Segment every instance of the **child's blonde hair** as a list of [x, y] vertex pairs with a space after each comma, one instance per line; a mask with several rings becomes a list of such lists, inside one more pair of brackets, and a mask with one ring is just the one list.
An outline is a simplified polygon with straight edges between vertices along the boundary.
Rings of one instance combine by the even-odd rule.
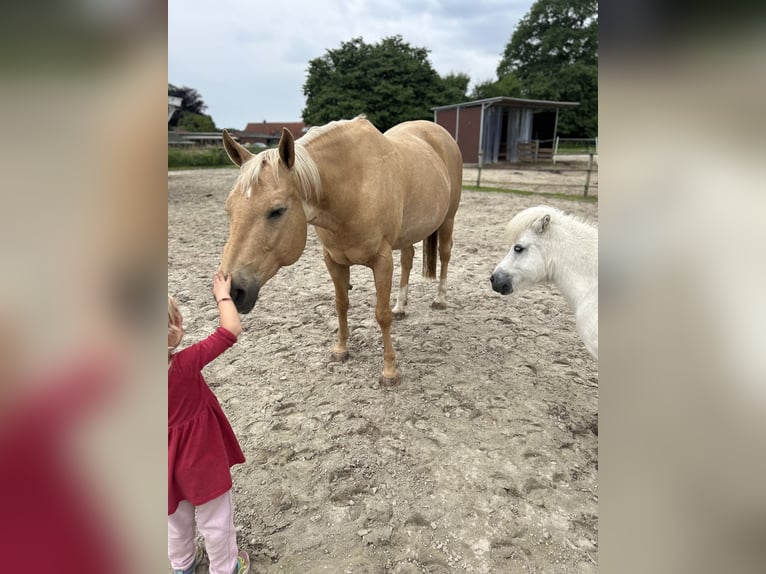
[[168, 360], [170, 361], [173, 351], [180, 343], [183, 337], [182, 322], [182, 316], [175, 300], [172, 296], [168, 295]]

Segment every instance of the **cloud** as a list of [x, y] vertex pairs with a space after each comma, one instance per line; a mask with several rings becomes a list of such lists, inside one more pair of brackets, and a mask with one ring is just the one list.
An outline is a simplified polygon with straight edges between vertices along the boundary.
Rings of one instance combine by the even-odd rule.
[[243, 128], [248, 121], [294, 121], [299, 119], [305, 102], [302, 90], [309, 61], [355, 37], [361, 37], [370, 44], [385, 37], [399, 35], [413, 46], [429, 48], [431, 63], [441, 76], [452, 72], [468, 74], [474, 83], [494, 78], [497, 65], [518, 21], [529, 9], [533, 0], [514, 2], [494, 0], [333, 0], [322, 2], [307, 0], [261, 3], [238, 0], [211, 2], [200, 0], [169, 0], [168, 53], [169, 82], [195, 88], [201, 93], [218, 127]]

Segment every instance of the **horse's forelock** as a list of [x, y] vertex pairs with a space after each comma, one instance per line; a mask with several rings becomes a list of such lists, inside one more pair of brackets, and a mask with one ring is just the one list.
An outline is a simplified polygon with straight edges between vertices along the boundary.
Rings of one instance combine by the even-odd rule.
[[[295, 162], [293, 166], [298, 182], [299, 192], [306, 201], [318, 199], [321, 187], [321, 183], [318, 170], [315, 163], [301, 145], [295, 145]], [[236, 186], [249, 199], [252, 187], [258, 183], [264, 166], [275, 166], [280, 160], [278, 149], [272, 148], [261, 152], [243, 165]], [[278, 184], [279, 181], [279, 170], [274, 168], [273, 173]]]
[[571, 222], [577, 225], [584, 225], [596, 228], [597, 226], [576, 216], [568, 214], [561, 210], [551, 206], [542, 205], [528, 208], [516, 214], [506, 226], [506, 236], [509, 241], [515, 243], [524, 231], [532, 227], [537, 220], [545, 215], [551, 216], [551, 223], [555, 225], [564, 222]]
[[525, 209], [514, 216], [506, 226], [506, 236], [511, 242], [515, 242], [525, 230], [529, 229], [539, 218], [547, 214], [552, 216], [557, 214], [561, 214], [560, 210], [544, 206], [539, 206]]
[[258, 183], [264, 164], [271, 163], [273, 160], [272, 156], [276, 155], [278, 160], [277, 150], [273, 149], [269, 149], [261, 152], [242, 165], [237, 184], [237, 186], [245, 196], [249, 199], [251, 193], [252, 187]]

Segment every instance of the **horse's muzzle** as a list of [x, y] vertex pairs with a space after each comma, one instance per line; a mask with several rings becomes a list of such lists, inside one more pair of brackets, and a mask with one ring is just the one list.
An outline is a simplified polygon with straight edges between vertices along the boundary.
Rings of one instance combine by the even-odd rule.
[[496, 271], [490, 276], [490, 280], [493, 290], [503, 295], [509, 294], [513, 292], [511, 277], [506, 273], [502, 271]]
[[247, 314], [252, 310], [256, 303], [259, 295], [260, 287], [260, 282], [256, 279], [247, 280], [237, 274], [233, 274], [230, 294], [233, 301], [238, 312], [242, 314]]

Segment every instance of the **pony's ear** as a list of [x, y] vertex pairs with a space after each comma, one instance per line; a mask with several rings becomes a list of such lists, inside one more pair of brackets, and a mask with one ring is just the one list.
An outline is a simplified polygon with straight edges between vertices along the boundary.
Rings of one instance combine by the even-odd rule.
[[246, 161], [254, 155], [233, 139], [225, 128], [223, 131], [223, 141], [225, 150], [230, 159], [238, 166], [240, 166]]
[[550, 215], [546, 214], [535, 221], [533, 226], [534, 230], [538, 233], [542, 233], [548, 228], [550, 221]]
[[295, 161], [294, 138], [291, 132], [283, 126], [282, 135], [279, 142], [278, 149], [280, 158], [285, 165], [289, 168], [293, 167]]

